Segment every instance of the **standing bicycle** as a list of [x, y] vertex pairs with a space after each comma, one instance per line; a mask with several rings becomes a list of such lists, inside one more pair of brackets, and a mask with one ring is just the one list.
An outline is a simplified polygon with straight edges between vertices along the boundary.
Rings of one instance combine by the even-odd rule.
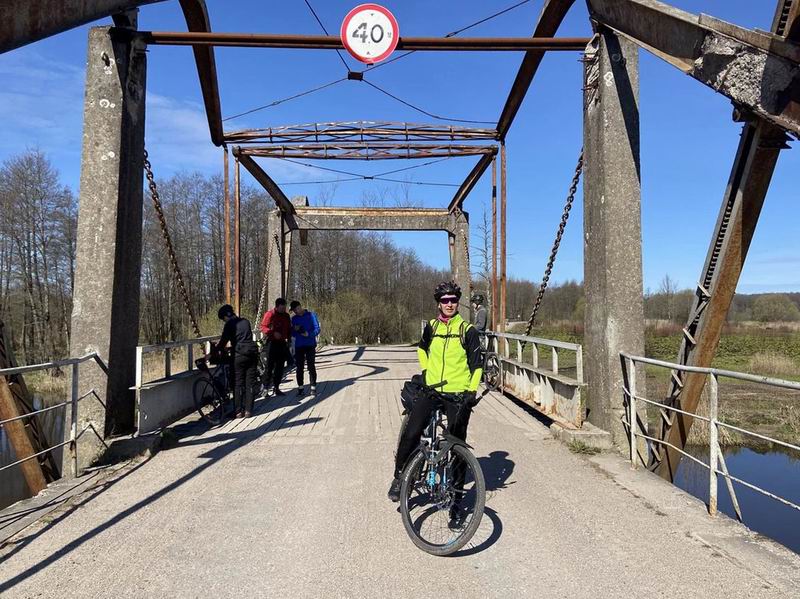
[[[447, 427], [446, 434], [465, 443], [467, 436], [467, 430], [472, 410], [478, 401], [477, 390], [481, 380], [483, 360], [479, 335], [475, 327], [465, 321], [458, 312], [458, 304], [461, 297], [461, 289], [453, 282], [443, 282], [436, 287], [434, 294], [438, 309], [437, 317], [426, 324], [418, 350], [418, 356], [423, 376], [422, 381], [427, 388], [437, 388], [436, 394], [421, 393], [414, 403], [401, 431], [396, 453], [394, 475], [388, 494], [391, 501], [399, 502], [401, 494], [401, 476], [418, 448], [424, 431], [437, 411], [443, 411], [446, 416]], [[463, 526], [463, 515], [454, 503], [449, 510], [448, 526], [457, 529]]]

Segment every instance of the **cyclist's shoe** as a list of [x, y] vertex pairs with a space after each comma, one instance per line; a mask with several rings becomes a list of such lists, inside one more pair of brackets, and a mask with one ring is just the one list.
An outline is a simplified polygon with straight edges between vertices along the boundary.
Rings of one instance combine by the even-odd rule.
[[299, 386], [297, 389], [297, 396], [300, 397], [304, 395], [304, 386]]
[[400, 496], [400, 491], [401, 483], [400, 479], [394, 478], [391, 483], [388, 493], [388, 498], [393, 502], [399, 502]]
[[235, 415], [235, 418], [240, 419], [238, 418], [243, 418], [245, 414], [244, 411], [237, 411]]
[[310, 394], [315, 395], [317, 391], [317, 389], [316, 385], [311, 385], [310, 388]]
[[283, 392], [278, 388], [274, 388], [273, 393], [273, 395], [274, 397], [285, 396], [285, 393]]
[[245, 411], [243, 414], [243, 418], [248, 418], [252, 417], [252, 412], [248, 411]]
[[459, 531], [463, 529], [465, 524], [466, 516], [466, 512], [458, 507], [452, 506], [449, 512], [449, 519], [448, 526], [450, 530], [455, 531]]

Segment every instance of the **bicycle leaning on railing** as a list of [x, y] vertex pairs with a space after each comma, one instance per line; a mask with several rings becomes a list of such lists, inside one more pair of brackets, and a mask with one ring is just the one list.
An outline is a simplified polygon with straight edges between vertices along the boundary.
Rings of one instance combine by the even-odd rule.
[[[419, 447], [410, 457], [401, 475], [400, 508], [403, 524], [413, 543], [422, 550], [437, 556], [449, 555], [461, 549], [472, 537], [480, 524], [485, 504], [485, 480], [479, 463], [466, 443], [449, 433], [446, 420], [446, 402], [458, 403], [462, 400], [457, 395], [441, 393], [435, 389], [446, 383], [442, 382], [434, 387], [423, 387], [422, 392], [433, 396], [437, 401], [428, 425], [421, 438]], [[404, 419], [400, 434], [407, 423]]]
[[[226, 418], [234, 413], [234, 407], [229, 360], [225, 354], [212, 354], [195, 360], [195, 365], [202, 375], [194, 384], [193, 391], [194, 404], [201, 418], [211, 425], [216, 426], [222, 423]], [[217, 368], [213, 371], [208, 367], [215, 364]]]

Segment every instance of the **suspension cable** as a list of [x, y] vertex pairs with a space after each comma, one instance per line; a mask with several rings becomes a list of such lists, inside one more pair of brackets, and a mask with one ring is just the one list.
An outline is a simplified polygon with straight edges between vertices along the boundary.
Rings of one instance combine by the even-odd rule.
[[176, 253], [170, 236], [151, 165], [149, 161], [146, 149], [144, 152], [144, 168], [154, 208], [158, 218], [164, 242], [167, 250], [173, 273], [173, 276], [176, 282], [192, 327], [196, 337], [201, 337], [201, 332], [191, 306], [186, 288], [180, 267], [178, 263]]
[[533, 310], [528, 321], [525, 336], [529, 336], [534, 325], [535, 320], [545, 294], [560, 245], [570, 213], [582, 172], [583, 168], [583, 149], [581, 149], [561, 219], [540, 286]]
[[310, 89], [272, 102], [268, 104], [257, 107], [222, 119], [224, 122], [248, 115], [261, 110], [279, 105], [288, 101], [302, 97], [333, 86], [347, 80], [347, 76]]
[[363, 79], [363, 82], [372, 87], [378, 91], [400, 103], [420, 113], [437, 120], [466, 123], [475, 124], [495, 124], [494, 121], [473, 120], [448, 117], [444, 117], [427, 111], [411, 103], [404, 100], [382, 88], [368, 80]]
[[[321, 28], [326, 35], [330, 35], [328, 31], [323, 23], [312, 6], [309, 0], [304, 0], [305, 3]], [[345, 68], [349, 74], [350, 69], [340, 50], [337, 49], [336, 52]]]

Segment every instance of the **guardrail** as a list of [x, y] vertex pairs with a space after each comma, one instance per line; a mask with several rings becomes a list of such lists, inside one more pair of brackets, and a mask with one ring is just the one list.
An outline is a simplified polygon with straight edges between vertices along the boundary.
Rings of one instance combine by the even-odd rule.
[[97, 353], [91, 353], [84, 356], [40, 364], [10, 368], [0, 369], [0, 376], [6, 377], [38, 371], [71, 366], [71, 392], [70, 399], [58, 404], [0, 421], [0, 426], [15, 421], [30, 418], [38, 414], [61, 408], [71, 406], [71, 426], [70, 439], [7, 465], [0, 467], [0, 471], [19, 465], [26, 461], [40, 456], [64, 446], [68, 445], [71, 456], [72, 474], [77, 477], [78, 471], [78, 459], [77, 442], [88, 430], [92, 431], [105, 446], [104, 439], [91, 423], [87, 424], [79, 433], [78, 428], [78, 403], [84, 399], [93, 395], [98, 401], [102, 402], [94, 388], [83, 394], [79, 394], [79, 365], [93, 359], [100, 367], [108, 375], [108, 366]]
[[198, 345], [204, 345], [204, 352], [207, 354], [210, 350], [210, 343], [219, 339], [219, 336], [208, 336], [193, 339], [149, 345], [137, 346], [136, 351], [135, 389], [139, 389], [144, 383], [143, 379], [144, 373], [143, 369], [144, 359], [144, 355], [161, 351], [164, 351], [164, 378], [170, 378], [172, 375], [172, 358], [170, 349], [187, 347], [187, 371], [191, 371], [195, 369], [194, 358], [194, 347]]
[[[718, 476], [723, 476], [737, 516], [742, 521], [741, 510], [732, 483], [736, 482], [750, 489], [800, 511], [800, 506], [788, 500], [730, 474], [719, 444], [719, 431], [721, 427], [800, 452], [799, 446], [772, 438], [719, 420], [719, 377], [800, 391], [800, 383], [768, 377], [718, 369], [688, 366], [621, 353], [625, 385], [623, 386], [627, 420], [623, 423], [628, 427], [631, 465], [634, 469], [639, 461], [637, 437], [646, 440], [647, 453], [643, 460], [648, 460], [653, 444], [671, 448], [709, 471], [709, 495], [708, 512], [713, 516], [717, 514]], [[706, 375], [709, 388], [709, 417], [695, 414], [637, 395], [636, 382], [636, 364], [646, 364], [672, 370]], [[709, 460], [708, 464], [671, 443], [652, 437], [645, 432], [637, 415], [637, 403], [640, 401], [674, 413], [678, 413], [709, 424], [708, 431]]]
[[[203, 345], [205, 354], [210, 353], [210, 344], [219, 339], [219, 335], [151, 345], [140, 346], [136, 348], [135, 385], [131, 388], [135, 391], [137, 411], [137, 435], [154, 432], [182, 417], [194, 410], [193, 395], [193, 386], [200, 373], [195, 367], [194, 360], [195, 356], [194, 351], [195, 346]], [[163, 351], [163, 378], [145, 382], [144, 355]], [[171, 349], [186, 348], [186, 369], [173, 374]]]
[[[501, 363], [501, 385], [504, 390], [525, 401], [553, 420], [569, 428], [578, 428], [582, 426], [585, 413], [582, 392], [584, 386], [582, 345], [577, 344], [516, 334], [487, 331], [488, 349], [497, 353]], [[565, 373], [560, 365], [560, 356], [564, 352], [574, 353], [574, 375]], [[541, 356], [543, 347], [550, 352], [549, 368], [544, 365]], [[512, 358], [512, 343], [516, 348]], [[530, 348], [530, 354], [526, 353], [526, 348]]]

